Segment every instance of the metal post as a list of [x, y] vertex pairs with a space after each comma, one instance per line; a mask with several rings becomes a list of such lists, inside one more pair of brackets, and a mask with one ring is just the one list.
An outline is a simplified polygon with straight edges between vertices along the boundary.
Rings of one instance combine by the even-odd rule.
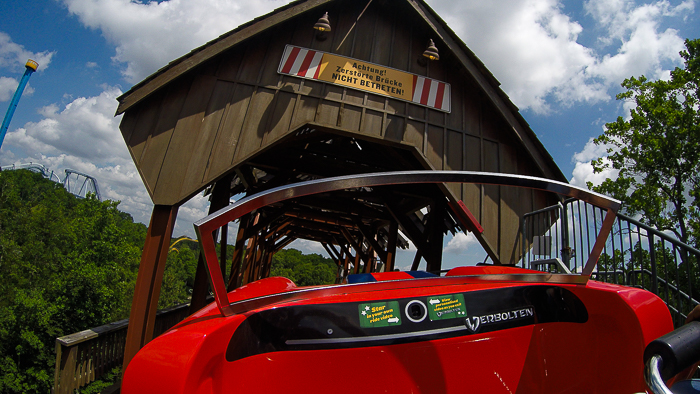
[[32, 73], [36, 71], [38, 67], [38, 63], [33, 60], [29, 59], [25, 65], [25, 72], [21, 79], [9, 106], [2, 124], [0, 128], [0, 149], [4, 140], [6, 132], [9, 127], [10, 122], [13, 116], [21, 96]]
[[565, 201], [563, 205], [561, 205], [560, 212], [560, 216], [562, 220], [562, 224], [561, 228], [562, 234], [562, 247], [561, 251], [562, 258], [564, 265], [574, 272], [575, 267], [571, 267], [571, 261], [572, 251], [570, 245], [569, 234], [568, 230], [569, 226], [568, 216], [568, 212]]

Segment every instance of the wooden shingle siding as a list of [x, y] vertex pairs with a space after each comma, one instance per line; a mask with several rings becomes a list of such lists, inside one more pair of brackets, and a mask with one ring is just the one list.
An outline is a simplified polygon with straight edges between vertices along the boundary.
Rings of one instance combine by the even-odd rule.
[[173, 199], [166, 199], [163, 205], [174, 205], [177, 201], [177, 197], [181, 196], [182, 185], [186, 177], [191, 161], [195, 167], [198, 161], [206, 160], [207, 152], [200, 152], [200, 156], [194, 156], [193, 146], [197, 145], [201, 137], [202, 123], [208, 103], [216, 83], [216, 78], [204, 75], [195, 77], [171, 136], [155, 190], [155, 194], [170, 195]]

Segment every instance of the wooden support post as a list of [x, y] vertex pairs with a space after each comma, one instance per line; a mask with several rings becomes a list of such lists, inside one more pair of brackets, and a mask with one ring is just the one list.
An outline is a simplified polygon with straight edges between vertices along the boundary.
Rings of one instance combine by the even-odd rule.
[[273, 258], [273, 257], [275, 253], [274, 247], [275, 247], [274, 241], [275, 240], [271, 239], [268, 246], [267, 247], [267, 252], [265, 257], [263, 275], [262, 273], [262, 278], [266, 278], [270, 276], [271, 266]]
[[340, 260], [342, 257], [341, 255], [335, 247], [327, 242], [321, 242], [321, 244], [329, 255], [330, 258], [335, 262], [337, 266], [340, 266]]
[[362, 250], [363, 246], [362, 242], [358, 243], [354, 238], [345, 228], [341, 228], [341, 233], [348, 242], [356, 251], [356, 255], [360, 257], [366, 264], [369, 263], [370, 258], [369, 254], [365, 254]]
[[267, 234], [263, 234], [259, 237], [260, 247], [260, 255], [257, 265], [255, 280], [258, 280], [264, 278], [267, 267], [268, 258], [271, 254], [271, 247], [272, 242], [268, 238], [269, 233]]
[[152, 339], [158, 303], [164, 270], [171, 238], [178, 210], [177, 206], [154, 205], [153, 211], [140, 263], [132, 304], [124, 352], [123, 371], [125, 371], [130, 361], [141, 348]]
[[368, 242], [369, 244], [377, 254], [382, 261], [386, 264], [387, 262], [387, 254], [385, 250], [380, 246], [376, 239], [376, 232], [358, 220], [356, 223], [358, 229]]
[[[255, 256], [257, 247], [257, 238], [258, 238], [257, 234], [251, 237], [248, 242], [245, 254], [243, 275], [241, 285], [248, 284], [251, 280], [251, 272], [254, 267]], [[260, 214], [258, 213], [253, 221], [252, 226], [256, 226], [260, 218]]]
[[336, 275], [335, 284], [340, 283], [342, 267], [341, 264], [342, 255], [333, 245], [326, 242], [322, 242], [322, 245], [329, 255], [332, 260], [336, 263]]
[[385, 272], [390, 272], [394, 270], [395, 264], [396, 251], [398, 235], [398, 224], [396, 220], [391, 220], [389, 227], [387, 248]]
[[364, 268], [364, 273], [372, 273], [374, 270], [374, 266], [376, 259], [374, 256], [375, 254], [374, 250], [372, 246], [369, 246], [367, 254], [368, 257]]
[[440, 271], [442, 260], [443, 235], [443, 228], [444, 216], [446, 213], [444, 205], [439, 202], [435, 202], [431, 207], [431, 211], [428, 220], [428, 227], [426, 236], [429, 248], [425, 256], [427, 264], [426, 271], [431, 272]]
[[341, 279], [347, 278], [347, 277], [349, 273], [349, 266], [350, 256], [348, 253], [344, 253], [344, 258], [343, 275]]
[[241, 278], [241, 271], [244, 255], [246, 238], [244, 236], [250, 220], [250, 214], [247, 214], [239, 219], [239, 227], [236, 242], [234, 246], [234, 252], [232, 257], [230, 277], [228, 282], [227, 291], [231, 291], [240, 286]]
[[[206, 269], [204, 260], [203, 251], [200, 251], [195, 276], [192, 295], [190, 305], [190, 313], [193, 313], [207, 305], [206, 298], [208, 294], [209, 282], [209, 276]], [[230, 197], [230, 189], [232, 174], [225, 177], [216, 183], [213, 188], [209, 210], [209, 215], [228, 205]], [[222, 275], [225, 271], [225, 266], [226, 262], [225, 259], [219, 263], [222, 269]], [[222, 243], [226, 243], [226, 238], [222, 236]], [[225, 251], [224, 246], [221, 250]]]
[[252, 268], [252, 275], [249, 282], [257, 281], [256, 280], [260, 279], [261, 270], [261, 266], [265, 250], [264, 238], [265, 234], [261, 234], [255, 237], [256, 243], [256, 249], [254, 261], [254, 265]]
[[356, 250], [354, 266], [354, 274], [355, 274], [359, 273], [360, 263], [360, 252]]
[[257, 235], [249, 239], [248, 244], [246, 251], [245, 263], [245, 267], [241, 285], [249, 284], [252, 280], [252, 276], [254, 272], [255, 261], [255, 257], [257, 250]]
[[221, 228], [220, 249], [220, 266], [222, 273], [223, 277], [226, 278], [227, 260], [227, 250], [228, 228], [228, 224], [227, 224]]
[[297, 239], [291, 236], [288, 236], [284, 239], [283, 239], [277, 243], [273, 246], [273, 253], [276, 253]]
[[411, 266], [411, 271], [415, 271], [418, 270], [422, 256], [421, 250], [419, 248], [416, 252], [415, 256], [414, 254], [414, 259]]
[[[424, 257], [428, 261], [430, 260], [431, 256], [429, 251], [430, 247], [428, 240], [428, 231], [427, 229], [423, 232], [411, 221], [407, 215], [401, 213], [397, 208], [398, 204], [395, 198], [389, 194], [384, 194], [385, 205], [393, 217], [403, 228], [406, 232], [406, 234], [416, 247], [417, 251], [412, 266], [412, 270], [417, 270], [421, 257]], [[440, 245], [440, 254], [442, 251], [442, 245]], [[433, 264], [438, 266], [441, 264]]]

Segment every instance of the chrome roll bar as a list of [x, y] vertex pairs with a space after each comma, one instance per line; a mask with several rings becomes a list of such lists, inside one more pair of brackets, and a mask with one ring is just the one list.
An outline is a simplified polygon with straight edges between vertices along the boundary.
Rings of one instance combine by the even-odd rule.
[[607, 213], [581, 276], [590, 276], [602, 251], [620, 206], [619, 201], [594, 192], [565, 183], [543, 178], [519, 175], [483, 172], [459, 171], [439, 171], [425, 170], [376, 173], [342, 176], [312, 180], [274, 188], [246, 197], [219, 210], [194, 223], [195, 231], [203, 250], [216, 302], [221, 313], [225, 316], [235, 313], [228, 301], [225, 283], [221, 272], [215, 247], [214, 231], [230, 222], [234, 221], [246, 214], [268, 205], [303, 196], [348, 189], [395, 185], [422, 184], [463, 183], [510, 186], [541, 190], [579, 199], [604, 209]]

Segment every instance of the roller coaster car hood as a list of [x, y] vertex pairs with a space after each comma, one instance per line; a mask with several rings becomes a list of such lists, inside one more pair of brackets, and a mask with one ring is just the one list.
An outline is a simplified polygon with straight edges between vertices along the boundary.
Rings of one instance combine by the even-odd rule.
[[[645, 392], [642, 357], [646, 344], [673, 329], [668, 307], [656, 296], [643, 290], [588, 280], [596, 262], [589, 261], [581, 274], [561, 275], [504, 266], [457, 267], [439, 277], [420, 272], [386, 272], [349, 278], [349, 285], [298, 287], [287, 278], [275, 277], [260, 280], [226, 293], [213, 246], [212, 230], [253, 210], [273, 202], [321, 191], [401, 183], [473, 182], [538, 188], [580, 198], [603, 208], [614, 218], [619, 203], [585, 190], [544, 179], [493, 174], [436, 171], [366, 175], [319, 180], [273, 190], [240, 201], [194, 224], [207, 259], [215, 301], [146, 345], [130, 362], [122, 383], [122, 393], [376, 393], [522, 393]], [[604, 242], [608, 234], [601, 234], [598, 242]]]

